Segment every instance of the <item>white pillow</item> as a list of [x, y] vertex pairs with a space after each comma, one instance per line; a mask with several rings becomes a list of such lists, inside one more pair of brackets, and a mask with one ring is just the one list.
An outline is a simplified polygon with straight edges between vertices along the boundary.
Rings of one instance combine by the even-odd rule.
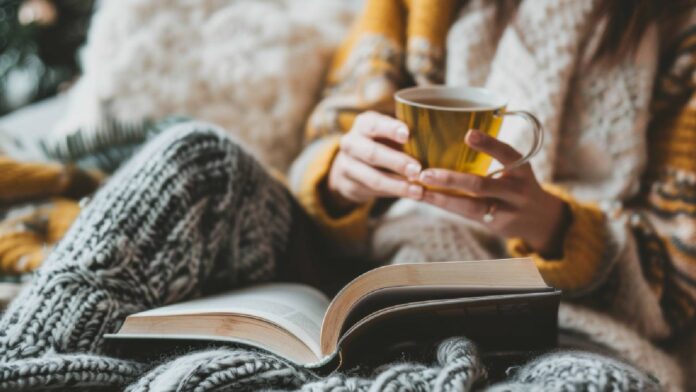
[[98, 124], [107, 120], [128, 123], [136, 123], [173, 114], [185, 115], [215, 123], [241, 138], [265, 163], [284, 171], [300, 148], [302, 128], [307, 115], [316, 101], [331, 53], [343, 37], [357, 5], [355, 0], [102, 0], [92, 22], [86, 46], [82, 53], [83, 76], [73, 89], [66, 115], [45, 142], [50, 146], [59, 144], [76, 131], [98, 133]]

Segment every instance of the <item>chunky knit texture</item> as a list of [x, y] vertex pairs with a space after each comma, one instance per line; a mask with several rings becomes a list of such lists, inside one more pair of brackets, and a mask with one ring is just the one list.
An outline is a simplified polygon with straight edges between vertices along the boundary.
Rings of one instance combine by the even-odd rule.
[[[94, 388], [127, 389], [131, 391], [214, 391], [270, 389], [316, 391], [334, 390], [355, 391], [410, 390], [469, 391], [476, 382], [484, 382], [486, 372], [472, 342], [464, 338], [454, 338], [440, 343], [434, 363], [396, 363], [362, 376], [336, 374], [324, 379], [266, 353], [246, 349], [220, 348], [186, 354], [153, 368], [146, 364], [104, 356], [103, 334], [115, 331], [128, 314], [219, 289], [273, 279], [283, 262], [294, 210], [289, 192], [277, 182], [244, 150], [215, 127], [203, 123], [187, 122], [175, 125], [155, 138], [112, 177], [84, 208], [73, 226], [42, 266], [31, 285], [14, 302], [0, 321], [0, 390]], [[565, 354], [565, 372], [537, 371], [558, 362], [555, 355], [533, 365], [518, 382], [533, 385], [565, 385], [558, 375], [574, 374], [576, 386], [601, 389], [618, 385], [657, 385], [632, 367], [600, 357], [590, 361], [574, 354]], [[610, 378], [597, 370], [614, 363]]]
[[52, 248], [65, 234], [81, 210], [76, 200], [57, 198], [44, 203], [37, 203], [12, 207], [0, 213], [3, 219], [0, 223], [0, 273], [12, 276], [31, 272], [38, 268]]
[[46, 356], [3, 363], [0, 372], [0, 391], [12, 391], [35, 390], [41, 388], [64, 390], [74, 387], [84, 390], [88, 388], [116, 390], [130, 382], [146, 369], [145, 365], [130, 361], [101, 356], [80, 354], [68, 354], [62, 355]]
[[[187, 124], [175, 138], [168, 131], [114, 177], [113, 183], [98, 194], [40, 273], [37, 283], [24, 293], [0, 323], [0, 355], [5, 361], [7, 390], [48, 384], [56, 388], [99, 385], [119, 388], [135, 379], [145, 368], [139, 364], [100, 357], [102, 333], [114, 330], [127, 313], [191, 296], [224, 282], [229, 285], [272, 278], [289, 222], [289, 197], [244, 154], [238, 145], [222, 138], [219, 132]], [[615, 199], [633, 195], [643, 164], [643, 146], [608, 142], [643, 130], [645, 119], [635, 113], [645, 113], [652, 62], [640, 69], [629, 63], [610, 73], [572, 69], [585, 55], [578, 47], [590, 2], [552, 1], [535, 3], [551, 23], [541, 23], [531, 1], [526, 1], [506, 31], [476, 31], [477, 42], [465, 40], [460, 52], [482, 56], [459, 62], [454, 54], [448, 61], [471, 66], [458, 77], [472, 76], [511, 97], [511, 105], [538, 111], [550, 133], [549, 143], [535, 164], [544, 180], [560, 174], [572, 178], [574, 165], [560, 163], [557, 152], [565, 138], [570, 146], [583, 146], [585, 129], [596, 129], [594, 147], [611, 146], [606, 155], [620, 167], [600, 185], [604, 198]], [[480, 368], [463, 365], [479, 362], [472, 353], [461, 349], [462, 356], [446, 356], [448, 362], [433, 365], [397, 364], [368, 378], [339, 375], [321, 381], [272, 357], [255, 352], [226, 349], [188, 355], [159, 367], [133, 385], [134, 389], [224, 390], [249, 386], [286, 388], [363, 390], [398, 389], [467, 389]], [[665, 322], [661, 309], [673, 309], [674, 291], [663, 291], [659, 285], [645, 283], [634, 239], [622, 221], [616, 221], [588, 251], [604, 269], [594, 271], [599, 279], [584, 278], [575, 294], [593, 291], [602, 283], [605, 290], [594, 291], [603, 307], [613, 299], [611, 312], [632, 323], [639, 333], [621, 344], [642, 343], [641, 334], [658, 339], [670, 335], [670, 323], [681, 324], [685, 312], [672, 312]], [[408, 77], [400, 76], [403, 45], [407, 45], [407, 69], [418, 83], [437, 81], [441, 76], [438, 42], [442, 37], [444, 23], [433, 29], [414, 25], [448, 13], [422, 14], [424, 1], [402, 2], [414, 12], [394, 29], [409, 29], [410, 42], [398, 40], [397, 44], [376, 34], [366, 34], [349, 53], [344, 74], [353, 81], [344, 87], [364, 86], [362, 98], [388, 96]], [[544, 358], [520, 369], [512, 380], [499, 388], [548, 390], [656, 388], [654, 381], [629, 366], [601, 357], [569, 353]], [[425, 212], [424, 217], [401, 209], [418, 227], [449, 241], [433, 242], [416, 231], [413, 239], [382, 235], [391, 247], [377, 247], [384, 259], [403, 260], [449, 258], [483, 258], [477, 252], [503, 251], [498, 240], [469, 229], [453, 218]], [[316, 151], [324, 166], [305, 172], [317, 182], [299, 180], [305, 187], [302, 200], [317, 201], [316, 188], [331, 161], [341, 129], [349, 126], [357, 108], [329, 118], [334, 126]], [[587, 116], [578, 121], [559, 110], [571, 86], [583, 92], [570, 107], [611, 107], [619, 116]], [[457, 24], [466, 33], [473, 26], [487, 26], [492, 13], [490, 2], [472, 1]], [[575, 259], [538, 260], [548, 276], [574, 276]], [[367, 223], [368, 205], [325, 225], [349, 233], [348, 226]], [[658, 369], [661, 386], [676, 390], [681, 380], [668, 359], [649, 369]], [[389, 110], [389, 102], [371, 99], [361, 101], [360, 111], [373, 102], [379, 110]], [[524, 91], [538, 89], [547, 95], [527, 104]], [[646, 350], [625, 349], [636, 365], [652, 347]], [[445, 384], [430, 383], [461, 359], [461, 367], [443, 377]], [[651, 55], [652, 34], [647, 34], [640, 53]], [[581, 197], [584, 184], [563, 184]], [[576, 203], [578, 214], [597, 211]], [[567, 32], [556, 36], [542, 33], [544, 28]], [[373, 4], [403, 4], [400, 0], [379, 0]], [[550, 62], [554, 63], [545, 72], [532, 73]], [[450, 42], [457, 42], [456, 30], [451, 30]], [[376, 68], [362, 67], [366, 57]], [[316, 202], [311, 212], [324, 212]], [[330, 85], [329, 95], [342, 90]], [[577, 150], [561, 158], [578, 157]], [[391, 226], [403, 230], [406, 221]], [[476, 244], [457, 248], [451, 244]], [[557, 376], [569, 376], [574, 384]], [[282, 380], [272, 378], [277, 370]]]
[[79, 212], [78, 200], [96, 189], [104, 175], [94, 171], [85, 171], [73, 166], [56, 163], [28, 162], [19, 161], [3, 154], [0, 148], [0, 274], [14, 275], [33, 271], [40, 265], [51, 248], [65, 233]]
[[469, 391], [474, 383], [485, 379], [486, 374], [475, 347], [471, 341], [463, 338], [452, 338], [442, 342], [438, 347], [435, 362], [429, 365], [413, 363], [397, 363], [378, 370], [373, 374], [361, 377], [342, 374], [334, 374], [324, 378], [320, 378], [308, 371], [291, 365], [275, 357], [253, 351], [223, 349], [194, 353], [177, 359], [153, 370], [129, 387], [128, 391], [170, 390], [198, 390], [203, 391], [220, 390], [296, 389], [309, 392], [330, 391], [376, 391], [412, 389], [426, 391]]
[[[485, 385], [486, 372], [476, 348], [471, 341], [464, 338], [450, 338], [439, 344], [436, 351], [436, 358], [429, 363], [402, 362], [387, 365], [366, 375], [360, 376], [336, 373], [322, 379], [304, 369], [295, 367], [277, 358], [262, 353], [244, 350], [217, 349], [189, 354], [154, 369], [127, 388], [128, 391], [137, 392], [168, 390], [187, 391], [290, 390], [309, 392], [339, 391], [348, 392], [408, 391], [466, 392]], [[624, 363], [597, 355], [579, 352], [559, 352], [545, 355], [530, 363], [515, 370], [510, 381], [488, 388], [494, 391], [562, 391], [575, 390], [656, 391], [660, 390], [658, 383], [635, 368]]]
[[527, 390], [546, 391], [606, 390], [611, 391], [637, 391], [654, 392], [662, 390], [655, 380], [645, 376], [634, 368], [627, 366], [623, 363], [594, 354], [583, 352], [565, 352], [545, 355], [540, 357], [514, 372], [510, 382], [495, 386], [489, 390], [494, 392]]
[[202, 123], [187, 123], [173, 128], [146, 148], [117, 173], [95, 196], [37, 274], [32, 285], [15, 300], [0, 322], [0, 359], [7, 360], [27, 358], [41, 354], [101, 351], [101, 337], [105, 332], [114, 331], [125, 315], [200, 294], [202, 289], [217, 284], [240, 284], [270, 279], [273, 275], [275, 258], [284, 248], [289, 223], [290, 197], [285, 188], [267, 175], [257, 162], [217, 129]]
[[[383, 263], [525, 256], [533, 257], [547, 283], [563, 290], [568, 300], [577, 300], [635, 329], [632, 360], [637, 362], [647, 354], [638, 348], [670, 337], [685, 342], [693, 353], [693, 340], [688, 340], [696, 318], [696, 285], [694, 281], [694, 217], [693, 126], [693, 102], [687, 101], [694, 90], [694, 61], [693, 50], [695, 16], [673, 25], [680, 33], [677, 38], [658, 35], [658, 26], [650, 26], [640, 38], [635, 52], [615, 64], [591, 61], [602, 25], [588, 26], [599, 1], [547, 0], [523, 0], [514, 12], [499, 13], [494, 1], [476, 0], [467, 1], [452, 25], [434, 6], [428, 18], [409, 18], [419, 2], [404, 2], [395, 15], [384, 12], [384, 1], [366, 1], [366, 10], [353, 33], [337, 56], [325, 95], [310, 119], [307, 135], [313, 142], [303, 153], [291, 173], [291, 185], [312, 215], [327, 229], [346, 240], [370, 244], [371, 255]], [[536, 175], [549, 191], [570, 205], [571, 223], [562, 244], [562, 258], [544, 259], [520, 239], [504, 239], [487, 228], [412, 200], [398, 200], [384, 214], [372, 202], [341, 213], [329, 210], [316, 190], [325, 180], [328, 166], [339, 147], [340, 135], [350, 129], [355, 114], [368, 109], [393, 114], [393, 91], [414, 84], [423, 84], [421, 74], [400, 63], [410, 54], [404, 38], [415, 30], [429, 31], [418, 23], [451, 24], [447, 37], [446, 84], [484, 86], [507, 98], [509, 110], [529, 110], [542, 121], [546, 138], [541, 153], [531, 161]], [[500, 137], [521, 151], [528, 150], [528, 132], [516, 121], [506, 119]], [[659, 377], [677, 387], [682, 379], [669, 370]], [[676, 361], [667, 361], [657, 368], [676, 368]], [[435, 35], [428, 38], [434, 47], [439, 41]]]

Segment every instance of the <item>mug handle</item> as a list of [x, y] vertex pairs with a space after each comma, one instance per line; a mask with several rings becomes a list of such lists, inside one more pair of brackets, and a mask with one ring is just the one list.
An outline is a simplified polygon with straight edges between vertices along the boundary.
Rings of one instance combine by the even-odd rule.
[[498, 115], [502, 117], [507, 116], [515, 116], [520, 117], [526, 120], [530, 123], [533, 133], [533, 141], [531, 150], [517, 161], [503, 167], [488, 174], [487, 177], [497, 177], [505, 172], [505, 171], [512, 170], [528, 163], [530, 159], [538, 153], [542, 147], [544, 136], [543, 128], [540, 122], [532, 113], [525, 111], [510, 111]]

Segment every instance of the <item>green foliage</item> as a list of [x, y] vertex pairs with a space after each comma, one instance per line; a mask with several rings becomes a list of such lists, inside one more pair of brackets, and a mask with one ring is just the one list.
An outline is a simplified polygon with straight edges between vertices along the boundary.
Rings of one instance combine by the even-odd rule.
[[44, 24], [35, 23], [21, 24], [18, 18], [19, 9], [26, 0], [0, 0], [0, 115], [32, 102], [36, 101], [56, 93], [60, 85], [74, 78], [79, 70], [77, 58], [77, 51], [84, 41], [93, 5], [93, 0], [57, 0], [47, 3], [56, 8], [56, 19], [50, 23]]

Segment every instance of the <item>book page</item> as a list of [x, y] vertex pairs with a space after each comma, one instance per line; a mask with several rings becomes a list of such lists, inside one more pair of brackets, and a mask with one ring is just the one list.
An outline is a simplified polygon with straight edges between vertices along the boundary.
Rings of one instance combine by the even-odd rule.
[[[484, 291], [493, 292], [525, 292], [548, 289], [532, 258], [510, 259], [403, 264], [383, 266], [369, 271], [358, 277], [343, 288], [335, 297], [327, 310], [323, 323], [321, 334], [322, 353], [334, 352], [342, 331], [346, 330], [351, 325], [344, 325], [346, 321], [356, 322], [358, 318], [379, 308], [396, 304], [399, 297], [412, 297], [407, 301], [418, 301], [431, 296], [447, 298], [460, 291], [462, 297]], [[384, 296], [384, 301], [378, 300], [368, 306], [363, 306], [363, 312], [351, 320], [350, 315], [353, 309], [361, 310], [360, 302], [371, 296]]]
[[139, 313], [129, 317], [147, 317], [214, 314], [236, 314], [249, 316], [267, 320], [280, 326], [299, 338], [320, 358], [322, 357], [319, 344], [321, 323], [329, 303], [328, 298], [316, 289], [305, 285], [289, 283], [270, 283], [237, 290], [227, 293], [158, 308]]

